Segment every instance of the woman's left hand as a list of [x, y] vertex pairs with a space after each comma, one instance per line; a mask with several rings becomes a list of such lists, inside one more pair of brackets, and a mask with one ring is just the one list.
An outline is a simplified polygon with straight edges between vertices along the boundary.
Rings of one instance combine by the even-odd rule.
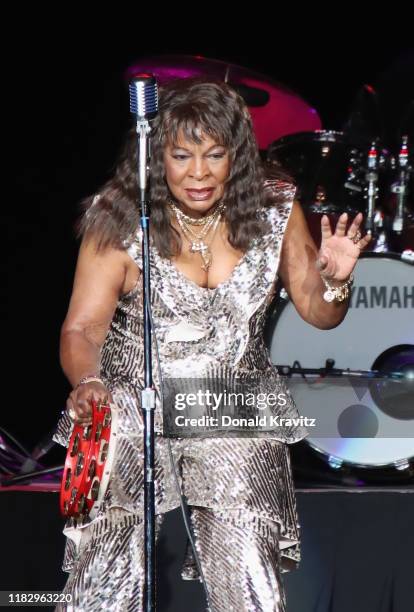
[[334, 233], [332, 233], [330, 221], [327, 215], [323, 215], [321, 221], [321, 230], [322, 240], [316, 264], [322, 276], [329, 281], [343, 282], [347, 280], [353, 271], [361, 251], [367, 246], [371, 239], [371, 235], [367, 234], [362, 238], [360, 227], [363, 217], [362, 213], [358, 213], [352, 222], [346, 233], [346, 227], [348, 219], [347, 213], [343, 213], [338, 219]]

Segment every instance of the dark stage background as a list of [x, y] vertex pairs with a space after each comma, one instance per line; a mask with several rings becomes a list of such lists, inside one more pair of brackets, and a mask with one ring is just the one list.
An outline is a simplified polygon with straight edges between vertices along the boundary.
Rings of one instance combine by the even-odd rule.
[[[122, 78], [123, 70], [136, 59], [159, 54], [200, 54], [209, 58], [225, 60], [268, 75], [293, 90], [318, 111], [325, 129], [340, 130], [347, 120], [361, 86], [366, 83], [377, 87], [389, 147], [395, 144], [397, 125], [412, 96], [414, 48], [407, 43], [410, 39], [401, 30], [407, 17], [391, 16], [388, 27], [355, 30], [356, 17], [339, 29], [340, 16], [333, 18], [330, 26], [323, 26], [316, 18], [302, 33], [296, 29], [293, 17], [263, 29], [266, 17], [257, 25], [244, 23], [216, 30], [217, 15], [207, 6], [203, 6], [202, 32], [181, 24], [167, 29], [168, 17], [163, 15], [165, 30], [160, 31], [150, 20], [145, 37], [132, 17], [112, 22], [109, 14], [107, 24], [85, 22], [84, 15], [71, 13], [70, 20], [63, 14], [50, 24], [50, 15], [32, 22], [30, 14], [12, 24], [14, 34], [4, 54], [7, 87], [6, 108], [3, 118], [3, 153], [10, 165], [2, 180], [9, 189], [1, 208], [4, 255], [3, 281], [0, 285], [3, 341], [3, 406], [0, 423], [30, 449], [53, 429], [69, 389], [59, 366], [58, 355], [59, 330], [69, 301], [77, 250], [73, 229], [80, 199], [94, 192], [110, 175], [126, 130], [130, 123], [127, 90]], [[32, 514], [25, 493], [14, 493], [24, 529], [30, 524], [34, 530], [42, 513]], [[45, 459], [47, 466], [63, 462], [64, 450], [54, 447]], [[39, 559], [47, 559], [47, 536], [39, 552]], [[51, 553], [57, 558], [59, 546], [54, 539]], [[247, 26], [255, 29], [256, 42], [251, 41]], [[10, 498], [3, 494], [1, 501], [9, 511]], [[389, 531], [380, 529], [377, 538], [389, 537]], [[401, 612], [403, 607], [384, 607], [386, 611]], [[36, 588], [28, 572], [27, 587]], [[382, 608], [366, 608], [366, 612], [381, 612]], [[248, 13], [242, 13], [242, 22], [248, 20]], [[10, 538], [7, 545], [13, 549], [14, 539]], [[37, 588], [47, 588], [43, 581]]]

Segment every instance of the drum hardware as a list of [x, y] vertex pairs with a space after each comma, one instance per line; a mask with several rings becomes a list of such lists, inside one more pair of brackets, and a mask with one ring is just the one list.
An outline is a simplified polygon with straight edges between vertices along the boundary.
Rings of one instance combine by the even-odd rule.
[[[400, 253], [405, 261], [411, 262], [414, 257], [414, 213], [411, 205], [408, 201], [409, 187], [412, 170], [408, 146], [408, 138], [405, 134], [401, 139], [400, 150], [398, 156], [391, 155], [388, 151], [383, 150], [378, 162], [378, 168], [384, 171], [380, 190], [378, 186], [378, 172], [375, 172], [375, 153], [373, 146], [370, 151], [371, 159], [367, 162], [374, 170], [372, 174], [368, 168], [366, 174], [367, 185], [365, 189], [367, 202], [366, 229], [373, 225], [372, 233], [375, 239], [372, 243], [370, 250], [377, 253], [384, 253], [389, 252]], [[381, 194], [381, 202], [376, 205], [372, 202], [377, 199]], [[372, 222], [370, 216], [373, 209], [374, 215]], [[394, 175], [392, 181], [390, 173]], [[397, 171], [396, 180], [394, 177]]]
[[353, 216], [358, 212], [363, 212], [365, 230], [371, 232], [373, 239], [368, 247], [369, 251], [376, 253], [401, 253], [406, 261], [412, 261], [414, 245], [414, 207], [410, 197], [412, 190], [412, 160], [410, 156], [408, 136], [402, 136], [399, 155], [394, 155], [380, 144], [379, 138], [372, 138], [369, 142], [354, 131], [351, 135], [330, 130], [318, 130], [314, 132], [290, 134], [270, 144], [267, 154], [267, 161], [276, 164], [292, 177], [298, 188], [297, 196], [303, 207], [311, 233], [318, 247], [320, 243], [320, 214], [330, 215], [333, 225], [343, 211]]
[[339, 470], [343, 465], [343, 460], [331, 455], [329, 455], [328, 458], [328, 463], [332, 469]]
[[410, 468], [410, 464], [407, 459], [402, 459], [394, 462], [394, 464], [395, 468], [399, 471], [403, 471], [411, 469]]
[[357, 179], [357, 175], [356, 174], [352, 168], [351, 167], [348, 171], [349, 173], [348, 177], [345, 183], [344, 182], [344, 187], [349, 190], [352, 191], [359, 193], [363, 192], [363, 187], [354, 183]]
[[384, 215], [383, 212], [377, 209], [374, 215], [373, 226], [374, 224], [374, 230], [373, 234], [375, 238], [375, 242], [372, 251], [378, 253], [385, 253], [390, 250], [389, 239], [389, 233], [385, 225]]
[[362, 170], [362, 166], [361, 151], [353, 147], [350, 152], [348, 163], [347, 172], [347, 176], [346, 180], [344, 184], [344, 188], [352, 192], [356, 193], [363, 194], [365, 190], [365, 186], [366, 176]]
[[[398, 371], [388, 372], [380, 370], [353, 370], [349, 368], [343, 369], [333, 368], [334, 360], [332, 359], [327, 359], [327, 363], [330, 362], [327, 368], [303, 368], [299, 365], [283, 365], [277, 364], [276, 367], [279, 373], [290, 378], [293, 375], [300, 375], [304, 377], [309, 376], [316, 376], [320, 378], [333, 377], [347, 377], [370, 378], [386, 378], [394, 380], [402, 380], [410, 377], [405, 375], [405, 373]], [[297, 364], [300, 362], [296, 361], [295, 363]]]
[[410, 249], [406, 249], [408, 250], [403, 251], [401, 255], [402, 262], [403, 261], [412, 264], [414, 264], [414, 251]]
[[409, 175], [413, 168], [409, 165], [408, 148], [408, 137], [403, 135], [400, 151], [398, 157], [399, 176], [397, 181], [391, 185], [391, 192], [397, 195], [397, 202], [396, 213], [393, 220], [392, 227], [393, 231], [399, 233], [403, 231], [405, 217], [406, 215], [406, 201]]
[[374, 229], [374, 224], [375, 204], [378, 197], [378, 153], [375, 140], [371, 145], [368, 155], [367, 171], [365, 175], [365, 179], [367, 184], [365, 197], [367, 200], [367, 210], [365, 222], [365, 228], [368, 233], [372, 233]]
[[367, 156], [366, 166], [363, 172], [364, 179], [363, 196], [367, 203], [365, 215], [365, 230], [373, 235], [375, 240], [371, 249], [375, 252], [387, 252], [389, 249], [388, 229], [386, 220], [383, 212], [378, 205], [379, 195], [380, 190], [379, 185], [380, 172], [384, 170], [388, 165], [389, 155], [385, 149], [378, 149], [378, 139], [372, 141]]
[[413, 262], [414, 258], [414, 205], [413, 200], [414, 194], [412, 157], [410, 157], [408, 136], [404, 135], [401, 139], [400, 149], [398, 156], [392, 156], [390, 162], [390, 168], [393, 175], [389, 182], [389, 198], [384, 200], [383, 207], [385, 214], [385, 225], [387, 236], [387, 241], [391, 252], [401, 253], [401, 256], [404, 261]]
[[[269, 147], [267, 154], [267, 160], [272, 163], [276, 162], [279, 166], [292, 176], [298, 186], [299, 198], [304, 206], [315, 212], [334, 212], [344, 207], [348, 210], [360, 210], [364, 204], [362, 200], [363, 180], [360, 169], [362, 165], [362, 157], [367, 148], [366, 142], [363, 146], [349, 142], [343, 133], [331, 130], [318, 130], [313, 132], [304, 132], [288, 135], [272, 143]], [[343, 188], [345, 183], [349, 185], [347, 189]]]

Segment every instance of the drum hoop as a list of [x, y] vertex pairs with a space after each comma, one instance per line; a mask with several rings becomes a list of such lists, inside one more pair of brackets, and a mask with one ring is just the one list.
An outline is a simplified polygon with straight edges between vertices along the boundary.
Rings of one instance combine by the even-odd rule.
[[344, 142], [346, 138], [344, 132], [332, 130], [312, 130], [310, 131], [304, 131], [288, 134], [271, 143], [269, 147], [269, 152], [272, 151], [277, 147], [292, 144], [307, 138], [311, 142]]
[[[350, 461], [332, 453], [329, 453], [325, 450], [323, 450], [310, 440], [307, 437], [305, 442], [324, 457], [324, 459], [329, 461], [331, 459], [335, 460], [339, 462], [343, 465], [349, 467], [357, 468], [361, 468], [365, 470], [373, 470], [387, 468], [392, 468], [397, 469], [397, 465], [399, 462], [399, 460], [383, 463], [375, 463], [369, 464]], [[404, 459], [409, 465], [414, 464], [414, 454]], [[397, 438], [389, 438], [392, 439], [399, 439]], [[370, 437], [365, 439], [371, 439]]]

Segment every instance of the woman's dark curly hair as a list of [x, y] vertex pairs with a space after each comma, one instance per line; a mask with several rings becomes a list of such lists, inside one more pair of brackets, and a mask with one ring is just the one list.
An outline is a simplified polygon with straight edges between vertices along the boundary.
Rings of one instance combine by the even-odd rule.
[[[246, 251], [253, 239], [262, 236], [268, 229], [267, 224], [257, 212], [276, 201], [275, 191], [264, 189], [265, 174], [255, 139], [249, 112], [243, 100], [231, 87], [224, 83], [196, 79], [178, 79], [159, 90], [159, 111], [152, 124], [150, 176], [151, 222], [151, 237], [160, 255], [169, 259], [181, 251], [181, 238], [171, 224], [168, 200], [172, 197], [165, 178], [164, 159], [164, 149], [167, 144], [175, 145], [181, 133], [188, 141], [201, 144], [200, 133], [208, 136], [228, 149], [230, 158], [230, 173], [226, 183], [223, 196], [226, 206], [223, 216], [227, 224], [229, 242], [235, 249]], [[88, 197], [81, 203], [85, 211], [78, 224], [78, 236], [93, 234], [97, 238], [98, 248], [110, 246], [122, 249], [138, 229], [139, 213], [137, 202], [137, 155], [135, 125], [128, 133], [126, 142], [113, 176], [98, 193], [99, 198]]]

